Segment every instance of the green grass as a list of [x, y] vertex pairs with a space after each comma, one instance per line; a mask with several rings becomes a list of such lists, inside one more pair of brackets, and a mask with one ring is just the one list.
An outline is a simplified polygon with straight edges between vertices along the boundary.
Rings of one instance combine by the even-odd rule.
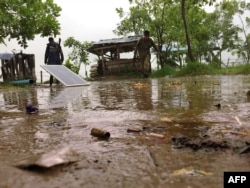
[[245, 65], [240, 65], [232, 67], [225, 68], [219, 69], [217, 70], [218, 74], [232, 75], [243, 74], [250, 74], [250, 64], [243, 64]]
[[200, 63], [198, 62], [191, 62], [181, 68], [180, 70], [175, 72], [175, 76], [184, 76], [188, 75], [190, 76], [203, 75], [207, 75], [216, 74], [216, 68], [213, 67], [209, 65]]
[[224, 75], [229, 75], [246, 74], [250, 74], [250, 64], [239, 65], [237, 66], [225, 68], [217, 68], [210, 65], [204, 64], [197, 62], [191, 62], [186, 65], [182, 67], [178, 70], [174, 69], [170, 67], [164, 67], [163, 69], [157, 70], [152, 71], [151, 77], [163, 77], [168, 75], [179, 76], [187, 76], [206, 75], [213, 75], [217, 74]]
[[162, 69], [158, 70], [152, 70], [151, 77], [163, 77], [167, 75], [171, 75], [175, 74], [176, 70], [171, 67], [167, 66]]

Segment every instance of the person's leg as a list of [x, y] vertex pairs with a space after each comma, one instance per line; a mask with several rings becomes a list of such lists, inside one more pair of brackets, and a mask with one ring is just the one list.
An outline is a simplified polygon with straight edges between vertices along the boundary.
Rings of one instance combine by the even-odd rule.
[[53, 77], [54, 76], [50, 75], [50, 86], [52, 86], [53, 82]]
[[145, 69], [145, 62], [146, 56], [141, 56], [140, 58], [141, 68], [141, 72], [143, 77], [144, 77]]
[[144, 60], [144, 73], [143, 73], [145, 78], [147, 78], [149, 76], [150, 68], [150, 57], [151, 56], [147, 55]]

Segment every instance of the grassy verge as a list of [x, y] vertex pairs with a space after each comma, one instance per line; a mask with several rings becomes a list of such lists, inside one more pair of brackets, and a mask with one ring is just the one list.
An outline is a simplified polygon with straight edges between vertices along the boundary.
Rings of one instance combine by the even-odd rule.
[[171, 67], [167, 66], [162, 69], [158, 70], [152, 70], [151, 77], [155, 77], [155, 78], [159, 77], [163, 77], [169, 75], [174, 75], [176, 72], [176, 70]]
[[175, 76], [183, 76], [190, 75], [188, 76], [203, 75], [208, 75], [217, 74], [217, 72], [216, 68], [213, 67], [209, 65], [200, 63], [198, 62], [191, 62], [181, 68], [180, 70], [175, 72]]
[[250, 64], [243, 64], [245, 65], [240, 65], [232, 67], [225, 68], [219, 69], [217, 70], [218, 74], [234, 75], [239, 74], [250, 74]]
[[177, 70], [170, 67], [164, 67], [163, 69], [157, 70], [153, 70], [151, 76], [152, 77], [163, 77], [168, 75], [179, 76], [186, 76], [205, 75], [212, 75], [216, 74], [227, 75], [248, 74], [250, 74], [250, 64], [246, 64], [232, 67], [224, 68], [216, 68], [210, 65], [208, 65], [196, 62], [191, 62]]

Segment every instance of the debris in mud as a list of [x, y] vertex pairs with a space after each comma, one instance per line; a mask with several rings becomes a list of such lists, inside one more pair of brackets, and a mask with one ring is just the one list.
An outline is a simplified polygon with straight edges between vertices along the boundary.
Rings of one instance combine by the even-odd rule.
[[217, 107], [217, 109], [220, 109], [221, 108], [221, 104], [219, 103], [213, 106]]
[[71, 129], [70, 123], [69, 125], [65, 119], [64, 121], [56, 122], [49, 123], [49, 126], [56, 127], [60, 127], [64, 130], [67, 129]]
[[172, 173], [170, 174], [173, 176], [185, 175], [194, 176], [209, 176], [214, 175], [210, 172], [205, 172], [207, 171], [193, 169], [192, 167], [187, 167], [189, 168], [183, 168], [179, 170], [176, 170]]
[[64, 147], [57, 150], [53, 150], [43, 154], [37, 156], [33, 156], [29, 158], [23, 160], [14, 165], [15, 166], [22, 169], [28, 169], [34, 167], [46, 168], [50, 168], [55, 166], [69, 163], [78, 161], [79, 155], [76, 151], [75, 151], [69, 147]]
[[242, 124], [238, 117], [239, 116], [236, 116], [234, 117], [240, 127]]
[[171, 123], [173, 123], [173, 120], [172, 119], [167, 117], [163, 117], [162, 119], [161, 117], [161, 121]]
[[108, 139], [110, 137], [110, 133], [106, 131], [95, 128], [92, 128], [91, 131], [91, 135], [96, 137], [104, 139]]
[[149, 157], [150, 157], [155, 167], [156, 165], [156, 167], [160, 165], [158, 164], [155, 156], [155, 153], [150, 150], [150, 148], [147, 148], [148, 154], [149, 152]]
[[179, 149], [180, 148], [190, 148], [194, 150], [197, 150], [205, 148], [211, 148], [215, 149], [219, 148], [222, 149], [226, 148], [230, 148], [229, 143], [228, 145], [227, 141], [220, 140], [218, 141], [210, 139], [211, 138], [207, 135], [202, 136], [200, 137], [192, 138], [185, 136], [181, 135], [177, 135], [173, 137], [172, 136], [172, 141], [175, 147], [175, 148]]
[[54, 127], [61, 127], [67, 125], [66, 121], [61, 121], [63, 122], [53, 122], [48, 125], [50, 125]]
[[26, 106], [26, 112], [29, 114], [34, 114], [38, 112], [38, 108], [34, 106], [33, 106], [30, 104]]
[[135, 84], [134, 83], [134, 88], [140, 89], [143, 88], [148, 88], [149, 87], [149, 83], [143, 83], [139, 82]]
[[153, 137], [159, 138], [163, 139], [161, 138], [165, 138], [165, 135], [154, 133], [148, 133], [150, 134], [146, 134]]
[[137, 128], [128, 128], [127, 131], [128, 133], [135, 132], [133, 133], [138, 133], [142, 131], [141, 129]]
[[239, 153], [240, 154], [250, 153], [250, 145], [248, 145], [244, 147]]
[[143, 125], [142, 130], [146, 132], [152, 131], [150, 132], [157, 131], [165, 131], [165, 130], [170, 128], [167, 126], [162, 125], [162, 127], [160, 124], [159, 126], [152, 127], [146, 126], [144, 126]]
[[232, 134], [241, 135], [250, 136], [250, 132], [248, 131], [242, 132], [244, 131], [239, 131], [225, 130], [220, 130], [220, 132], [225, 134], [228, 133]]
[[182, 82], [172, 82], [167, 85], [169, 86], [181, 86], [182, 84]]

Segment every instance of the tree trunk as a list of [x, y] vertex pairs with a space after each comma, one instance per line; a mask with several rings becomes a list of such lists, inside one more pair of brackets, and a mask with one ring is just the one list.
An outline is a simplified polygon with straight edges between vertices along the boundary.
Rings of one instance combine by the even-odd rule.
[[188, 49], [188, 56], [190, 61], [194, 62], [195, 60], [193, 55], [191, 46], [190, 41], [189, 35], [188, 33], [188, 29], [186, 17], [185, 8], [185, 4], [186, 0], [181, 0], [181, 10], [183, 22], [185, 31], [186, 39], [186, 41]]

